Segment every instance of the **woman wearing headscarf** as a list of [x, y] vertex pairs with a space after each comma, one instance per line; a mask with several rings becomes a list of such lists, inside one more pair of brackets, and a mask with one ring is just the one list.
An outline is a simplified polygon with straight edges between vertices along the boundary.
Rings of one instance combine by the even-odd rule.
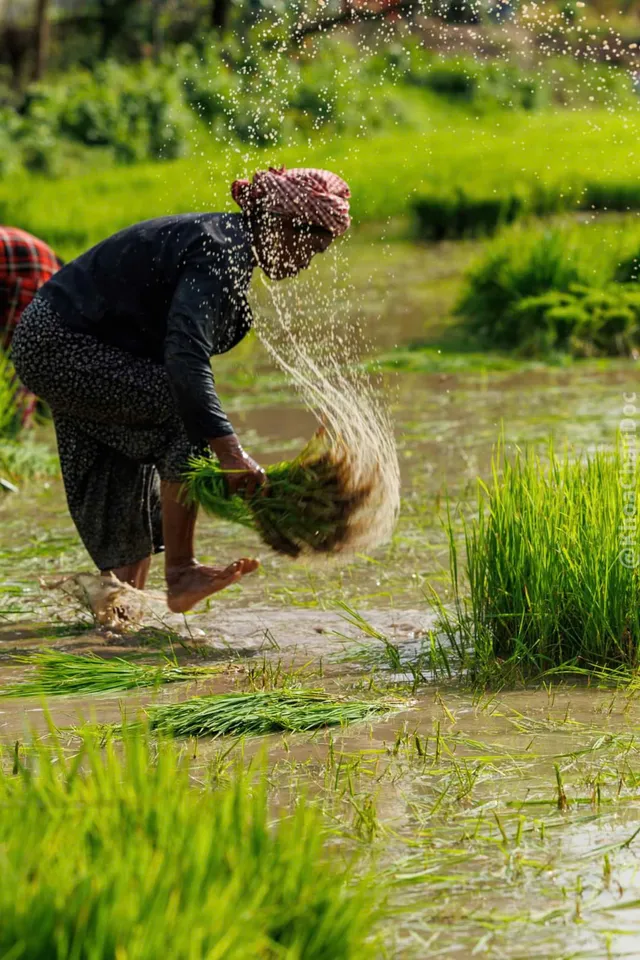
[[274, 281], [296, 275], [350, 226], [348, 186], [341, 178], [325, 170], [281, 168], [258, 172], [251, 180], [234, 181], [231, 194], [241, 209], [241, 214], [185, 214], [146, 221], [120, 231], [68, 264], [45, 285], [23, 315], [13, 341], [14, 364], [25, 385], [48, 402], [53, 413], [64, 484], [71, 516], [88, 551], [99, 570], [141, 589], [145, 584], [152, 554], [164, 551], [168, 606], [179, 613], [257, 569], [258, 561], [243, 557], [223, 569], [200, 565], [194, 555], [195, 507], [181, 500], [182, 479], [191, 457], [211, 450], [226, 471], [231, 491], [250, 496], [264, 480], [264, 472], [243, 449], [218, 399], [209, 358], [230, 350], [245, 337], [253, 322], [246, 296], [253, 269], [258, 266]]

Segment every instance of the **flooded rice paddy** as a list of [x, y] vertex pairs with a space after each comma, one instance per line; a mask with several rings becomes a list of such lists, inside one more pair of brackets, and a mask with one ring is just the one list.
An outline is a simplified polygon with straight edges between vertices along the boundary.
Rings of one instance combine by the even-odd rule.
[[[502, 431], [507, 445], [565, 441], [579, 448], [614, 443], [626, 393], [634, 392], [637, 374], [633, 363], [497, 372], [383, 373], [392, 402], [403, 478], [403, 514], [392, 544], [354, 563], [318, 571], [265, 553], [261, 572], [185, 617], [168, 614], [161, 598], [161, 568], [156, 564], [144, 624], [123, 634], [96, 628], [82, 603], [56, 590], [42, 590], [38, 580], [91, 569], [66, 512], [59, 478], [30, 483], [17, 495], [0, 498], [0, 686], [26, 673], [11, 657], [46, 647], [153, 661], [161, 651], [186, 663], [217, 663], [223, 669], [211, 680], [114, 695], [55, 698], [46, 706], [36, 699], [0, 700], [0, 739], [26, 746], [33, 729], [47, 738], [51, 720], [72, 751], [82, 722], [108, 724], [136, 714], [146, 703], [180, 700], [192, 694], [298, 686], [323, 687], [333, 694], [388, 697], [392, 706], [386, 719], [313, 735], [280, 735], [234, 743], [189, 742], [196, 780], [223, 780], [241, 754], [246, 764], [266, 751], [273, 794], [282, 804], [304, 791], [323, 809], [337, 839], [389, 884], [381, 950], [388, 957], [602, 958], [640, 956], [640, 877], [638, 873], [640, 842], [640, 703], [634, 686], [618, 691], [568, 684], [478, 694], [449, 679], [430, 682], [423, 657], [434, 622], [428, 589], [447, 597], [447, 544], [442, 522], [447, 499], [462, 505], [475, 501], [477, 477], [488, 477], [494, 445]], [[440, 334], [455, 295], [455, 281], [472, 251], [422, 248], [391, 246], [353, 248], [347, 263], [352, 286], [344, 295], [345, 316], [357, 305], [370, 339], [382, 349]], [[240, 372], [227, 359], [218, 376], [223, 399], [247, 448], [266, 463], [298, 451], [314, 428], [314, 421], [280, 382], [273, 381], [257, 344], [242, 353]], [[202, 517], [199, 530], [199, 559], [217, 563], [262, 551], [254, 535]], [[341, 603], [363, 615], [361, 627]], [[403, 255], [407, 274], [397, 272]]]

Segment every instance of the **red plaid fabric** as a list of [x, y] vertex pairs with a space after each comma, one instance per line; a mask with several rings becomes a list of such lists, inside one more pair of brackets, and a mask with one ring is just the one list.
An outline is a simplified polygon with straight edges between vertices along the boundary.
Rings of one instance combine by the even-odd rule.
[[61, 262], [50, 248], [42, 241], [26, 232], [16, 228], [0, 226], [0, 347], [7, 348], [10, 344], [15, 327], [23, 311], [29, 304], [37, 291], [61, 267]]
[[[0, 226], [0, 349], [8, 350], [16, 326], [23, 311], [31, 302], [38, 289], [59, 269], [62, 263], [51, 249], [41, 240], [17, 228]], [[38, 399], [22, 386], [18, 393], [20, 418], [24, 427], [32, 424]]]

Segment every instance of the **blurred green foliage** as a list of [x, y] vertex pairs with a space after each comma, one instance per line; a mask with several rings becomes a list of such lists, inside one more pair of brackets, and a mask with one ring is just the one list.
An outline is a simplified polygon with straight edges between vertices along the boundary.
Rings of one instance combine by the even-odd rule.
[[108, 61], [91, 72], [76, 71], [53, 84], [30, 86], [19, 111], [6, 107], [0, 113], [0, 136], [9, 146], [0, 159], [0, 174], [13, 172], [22, 165], [32, 172], [54, 175], [62, 172], [69, 145], [104, 149], [117, 162], [132, 162], [147, 159], [173, 159], [185, 153], [190, 122], [177, 75], [148, 63], [126, 67]]
[[553, 290], [541, 295], [523, 299], [516, 306], [514, 320], [514, 333], [519, 338], [518, 351], [523, 356], [540, 356], [559, 350], [580, 357], [603, 356], [634, 356], [640, 344], [640, 290], [612, 284], [601, 289], [576, 285], [565, 292]]
[[623, 110], [617, 115], [598, 107], [586, 113], [563, 110], [534, 112], [504, 111], [497, 126], [493, 114], [476, 116], [430, 92], [407, 89], [403, 97], [408, 123], [369, 134], [360, 130], [334, 138], [331, 128], [313, 137], [293, 144], [255, 147], [229, 144], [203, 133], [191, 158], [98, 170], [89, 165], [57, 180], [22, 173], [0, 180], [0, 222], [17, 224], [48, 241], [65, 260], [132, 222], [150, 217], [201, 209], [233, 209], [228, 187], [232, 180], [269, 165], [330, 167], [349, 181], [352, 193], [354, 224], [409, 216], [416, 197], [429, 197], [434, 204], [447, 202], [460, 191], [473, 198], [490, 200], [509, 191], [527, 193], [534, 184], [540, 195], [584, 197], [586, 188], [602, 197], [638, 194], [640, 179], [640, 148], [635, 128]]
[[17, 392], [18, 388], [13, 367], [6, 352], [0, 348], [0, 440], [14, 437], [18, 433], [20, 421], [19, 417]]
[[617, 234], [613, 225], [609, 230], [597, 228], [514, 231], [498, 240], [469, 272], [458, 306], [466, 330], [484, 347], [513, 351], [524, 357], [545, 356], [557, 351], [577, 356], [632, 356], [640, 346], [640, 287], [635, 283], [615, 283], [621, 274], [620, 264], [627, 262], [626, 251], [639, 245], [638, 229]]
[[174, 159], [187, 153], [203, 124], [217, 141], [246, 143], [254, 147], [306, 140], [326, 126], [338, 133], [378, 129], [403, 119], [403, 105], [384, 78], [389, 69], [383, 61], [365, 55], [353, 44], [330, 40], [323, 43], [322, 56], [292, 53], [266, 32], [254, 43], [235, 48], [211, 41], [199, 50], [185, 43], [156, 63], [149, 60], [129, 66], [106, 60], [91, 70], [76, 69], [45, 85], [30, 85], [19, 103], [0, 107], [0, 177], [24, 167], [27, 171], [55, 176], [64, 171], [72, 157], [97, 153], [109, 162], [128, 163], [149, 159]]
[[[157, 59], [126, 65], [107, 60], [90, 70], [74, 68], [44, 85], [31, 85], [19, 101], [6, 98], [0, 109], [0, 177], [24, 170], [56, 177], [82, 163], [101, 165], [179, 158], [210, 136], [217, 145], [263, 147], [309, 142], [320, 134], [364, 136], [413, 121], [411, 104], [418, 98], [427, 106], [434, 97], [459, 110], [472, 111], [474, 117], [500, 112], [533, 112], [557, 105], [638, 109], [629, 73], [615, 68], [554, 59], [535, 72], [507, 62], [435, 55], [418, 38], [404, 35], [402, 42], [359, 44], [332, 36], [312, 38], [301, 47], [293, 47], [281, 23], [267, 21], [254, 24], [240, 40], [200, 39], [198, 45], [184, 43]], [[419, 198], [416, 207], [421, 235], [432, 240], [449, 234], [452, 219], [461, 221], [452, 235], [487, 232], [519, 215], [521, 207], [540, 213], [556, 207], [556, 198], [525, 192], [501, 194], [487, 206], [485, 194], [475, 198], [464, 183], [434, 206], [430, 197]]]

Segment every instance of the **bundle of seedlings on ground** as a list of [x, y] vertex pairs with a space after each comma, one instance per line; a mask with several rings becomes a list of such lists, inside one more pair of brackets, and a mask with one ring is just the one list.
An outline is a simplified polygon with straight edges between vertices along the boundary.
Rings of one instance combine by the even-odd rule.
[[252, 782], [243, 773], [232, 773], [228, 785], [200, 790], [192, 782], [187, 764], [172, 744], [149, 745], [143, 738], [126, 737], [123, 745], [110, 744], [103, 750], [85, 738], [77, 755], [67, 759], [59, 743], [52, 748], [36, 744], [0, 766], [0, 848], [2, 852], [2, 882], [0, 886], [0, 956], [44, 960], [125, 960], [170, 960], [272, 958], [287, 960], [361, 960], [378, 954], [370, 934], [380, 912], [380, 889], [370, 876], [355, 878], [334, 840], [329, 847], [318, 815], [299, 797], [291, 814], [276, 821], [268, 803], [266, 775]]
[[[361, 452], [333, 436], [321, 427], [296, 459], [266, 467], [267, 481], [265, 487], [248, 499], [228, 493], [226, 474], [214, 460], [205, 457], [193, 461], [185, 485], [186, 497], [217, 517], [255, 529], [266, 544], [276, 551], [292, 557], [339, 553], [355, 553], [372, 546], [372, 540], [387, 536], [395, 520], [393, 504], [386, 510], [381, 491], [384, 485], [383, 468], [363, 471], [361, 467]], [[383, 531], [379, 531], [381, 514]]]
[[389, 704], [364, 701], [337, 700], [328, 698], [324, 691], [264, 691], [195, 697], [182, 702], [150, 706], [145, 710], [151, 730], [176, 737], [240, 735], [263, 735], [280, 731], [301, 732], [366, 720], [389, 712]]
[[14, 662], [36, 668], [33, 674], [17, 683], [0, 690], [0, 697], [59, 696], [113, 692], [190, 680], [206, 679], [220, 672], [220, 667], [202, 667], [182, 666], [169, 661], [159, 664], [133, 663], [118, 657], [107, 660], [90, 653], [77, 655], [48, 650], [32, 654], [14, 657]]
[[636, 667], [640, 637], [640, 579], [638, 575], [639, 539], [634, 510], [640, 496], [640, 482], [629, 434], [623, 434], [614, 452], [597, 452], [583, 459], [558, 458], [551, 448], [545, 461], [531, 451], [506, 459], [500, 449], [493, 465], [493, 478], [489, 487], [480, 486], [477, 518], [466, 526], [467, 577], [471, 600], [466, 600], [458, 563], [454, 522], [449, 520], [452, 577], [454, 585], [454, 612], [441, 611], [442, 623], [453, 642], [474, 651], [473, 666], [478, 678], [496, 676], [530, 677], [557, 667], [601, 668]]

